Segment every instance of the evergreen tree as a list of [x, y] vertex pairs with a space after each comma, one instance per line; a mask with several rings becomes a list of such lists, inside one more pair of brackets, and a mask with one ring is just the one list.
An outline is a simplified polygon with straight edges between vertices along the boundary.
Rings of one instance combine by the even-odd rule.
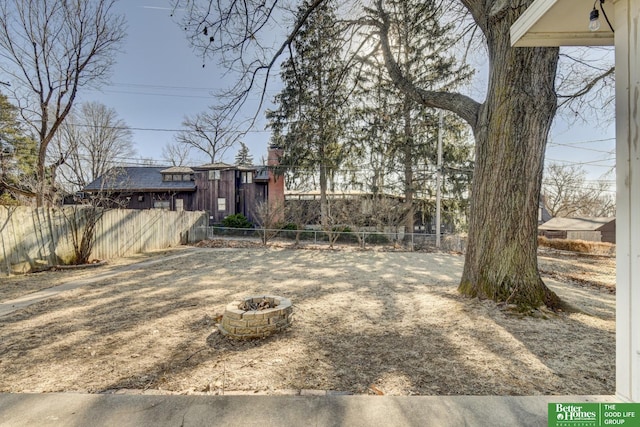
[[[284, 150], [280, 172], [286, 171], [290, 180], [303, 179], [317, 179], [320, 187], [320, 210], [321, 222], [326, 230], [330, 225], [327, 191], [334, 188], [336, 175], [349, 150], [345, 137], [345, 117], [344, 110], [347, 99], [347, 76], [341, 56], [343, 43], [335, 14], [336, 2], [328, 1], [317, 7], [305, 21], [292, 44], [292, 55], [282, 66], [281, 77], [285, 87], [276, 97], [277, 110], [266, 113], [274, 133], [272, 144]], [[299, 20], [310, 6], [310, 2], [305, 0], [299, 9]]]
[[238, 166], [253, 166], [253, 157], [250, 153], [249, 149], [245, 143], [240, 142], [241, 147], [236, 155], [235, 160], [235, 164]]
[[19, 196], [33, 196], [33, 188], [37, 159], [36, 142], [26, 134], [22, 128], [18, 119], [18, 109], [8, 101], [6, 95], [0, 94], [0, 204], [15, 203]]
[[[364, 96], [373, 97], [368, 101], [373, 108], [369, 109], [376, 127], [381, 125], [384, 132], [388, 133], [384, 149], [389, 157], [391, 167], [388, 171], [387, 186], [398, 185], [393, 191], [403, 192], [405, 201], [405, 230], [413, 232], [415, 216], [415, 196], [419, 194], [430, 196], [435, 193], [435, 178], [437, 158], [438, 120], [438, 111], [424, 106], [405, 94], [395, 86], [379, 61], [369, 61], [371, 72], [376, 80], [374, 87], [365, 89]], [[390, 40], [395, 57], [405, 76], [423, 87], [434, 90], [453, 89], [472, 75], [467, 67], [459, 68], [455, 59], [450, 52], [453, 41], [451, 37], [452, 25], [440, 25], [441, 12], [434, 1], [394, 0], [387, 2], [390, 13]], [[465, 128], [460, 120], [449, 119], [444, 150], [447, 164], [455, 166], [469, 161], [471, 155], [469, 146], [460, 142]], [[380, 120], [381, 111], [387, 120]]]

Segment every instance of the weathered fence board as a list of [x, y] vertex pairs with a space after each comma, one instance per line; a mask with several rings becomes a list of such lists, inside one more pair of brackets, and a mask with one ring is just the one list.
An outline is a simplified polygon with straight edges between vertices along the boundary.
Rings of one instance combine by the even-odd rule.
[[[96, 239], [91, 258], [106, 259], [174, 246], [198, 240], [199, 229], [208, 222], [204, 212], [152, 210], [108, 210], [96, 226]], [[0, 206], [0, 272], [23, 272], [64, 262], [71, 257], [73, 249], [70, 226], [61, 209]]]

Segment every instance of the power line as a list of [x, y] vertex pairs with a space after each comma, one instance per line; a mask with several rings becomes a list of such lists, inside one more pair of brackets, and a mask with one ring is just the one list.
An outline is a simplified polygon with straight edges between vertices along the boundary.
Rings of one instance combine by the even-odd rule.
[[562, 143], [555, 142], [551, 142], [548, 144], [566, 145], [570, 146], [575, 145], [587, 144], [592, 143], [598, 143], [611, 141], [615, 141], [616, 140], [615, 136], [610, 138], [601, 139], [587, 140], [570, 142]]
[[615, 149], [611, 150], [602, 150], [585, 147], [576, 146], [577, 143], [550, 143], [548, 146], [552, 148], [557, 146], [560, 147], [568, 147], [581, 150], [594, 152], [608, 154], [613, 154], [615, 151]]
[[[173, 97], [180, 98], [188, 98], [211, 99], [216, 97], [215, 93], [218, 92], [228, 90], [223, 88], [203, 87], [177, 86], [163, 85], [138, 84], [134, 83], [112, 83], [105, 89], [100, 92], [104, 93], [125, 94], [151, 96]], [[208, 95], [194, 95], [183, 93], [165, 93], [159, 92], [155, 93], [151, 92], [145, 92], [130, 90], [118, 90], [117, 87], [137, 89], [144, 89], [162, 91], [167, 91], [198, 92], [208, 92]], [[280, 91], [266, 90], [265, 93], [270, 96], [272, 96]], [[249, 100], [259, 100], [250, 98]]]
[[138, 92], [128, 91], [108, 90], [109, 89], [102, 91], [106, 93], [127, 94], [138, 95], [153, 96], [172, 97], [187, 98], [191, 98], [210, 99], [214, 97], [213, 95], [203, 96], [205, 95], [192, 95], [170, 94], [154, 93]]
[[[178, 132], [189, 131], [189, 129], [154, 128], [139, 127], [123, 126], [107, 126], [84, 124], [73, 124], [73, 126], [88, 128], [99, 129], [122, 130], [143, 131], [166, 132]], [[239, 134], [252, 133], [270, 133], [270, 131], [264, 130], [251, 130], [247, 131], [235, 131]]]
[[220, 90], [220, 88], [206, 87], [177, 86], [163, 85], [140, 84], [134, 83], [128, 83], [114, 82], [108, 86], [117, 86], [139, 88], [160, 89], [183, 90], [206, 91], [211, 91]]
[[[123, 87], [155, 89], [183, 90], [188, 91], [209, 91], [213, 92], [223, 90], [227, 90], [227, 88], [205, 87], [182, 86], [164, 85], [158, 84], [154, 85], [150, 84], [130, 83], [114, 82], [106, 86], [110, 87], [114, 87], [118, 86]], [[267, 90], [264, 92], [275, 94], [281, 92], [278, 90]]]
[[[602, 167], [611, 168], [615, 167], [615, 162], [615, 158], [604, 159], [598, 160], [579, 162], [557, 159], [548, 158], [545, 160], [562, 163], [568, 164], [581, 165], [586, 165], [594, 167]], [[613, 161], [614, 164], [599, 164], [599, 163], [608, 161]]]

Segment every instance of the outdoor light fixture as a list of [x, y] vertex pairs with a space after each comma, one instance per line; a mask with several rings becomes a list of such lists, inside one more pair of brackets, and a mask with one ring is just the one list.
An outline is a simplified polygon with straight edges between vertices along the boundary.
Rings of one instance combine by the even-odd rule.
[[601, 25], [600, 22], [599, 17], [599, 13], [594, 4], [594, 8], [593, 9], [590, 13], [590, 21], [588, 26], [589, 30], [593, 32], [599, 30]]
[[612, 32], [615, 32], [609, 20], [603, 7], [604, 0], [595, 0], [594, 3], [593, 8], [589, 16], [589, 23], [588, 27], [590, 31], [594, 32], [599, 30], [601, 26], [600, 19], [599, 21], [600, 13], [596, 8], [596, 4], [599, 4], [600, 11], [601, 11], [608, 25]]

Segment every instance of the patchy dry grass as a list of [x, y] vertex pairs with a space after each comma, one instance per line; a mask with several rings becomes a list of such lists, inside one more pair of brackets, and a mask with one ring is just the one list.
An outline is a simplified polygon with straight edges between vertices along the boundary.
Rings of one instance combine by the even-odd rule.
[[[490, 302], [463, 298], [456, 291], [464, 258], [458, 255], [344, 250], [292, 250], [280, 248], [182, 248], [178, 258], [173, 251], [152, 255], [163, 262], [137, 267], [133, 264], [119, 274], [114, 265], [94, 270], [102, 273], [113, 267], [113, 275], [0, 318], [0, 392], [23, 392], [144, 390], [162, 393], [285, 393], [301, 389], [339, 390], [354, 393], [473, 395], [613, 394], [615, 386], [615, 296], [604, 286], [586, 286], [573, 278], [594, 269], [602, 275], [594, 281], [612, 284], [615, 276], [612, 264], [545, 256], [541, 263], [548, 286], [582, 312], [558, 314], [541, 312], [526, 317], [500, 308]], [[229, 301], [255, 294], [278, 294], [292, 299], [295, 307], [294, 324], [285, 332], [262, 341], [231, 342], [218, 334], [215, 323]], [[29, 275], [33, 289], [69, 281], [92, 272], [51, 272]], [[0, 284], [0, 300], [8, 300], [6, 290], [25, 278], [13, 278]]]

